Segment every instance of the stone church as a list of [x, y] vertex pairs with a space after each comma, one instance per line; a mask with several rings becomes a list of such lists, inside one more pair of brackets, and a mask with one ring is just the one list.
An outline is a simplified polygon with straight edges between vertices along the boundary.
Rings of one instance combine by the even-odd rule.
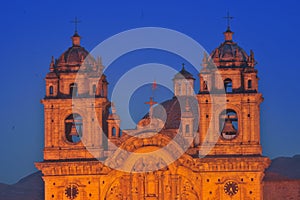
[[[41, 101], [44, 106], [44, 161], [36, 163], [36, 167], [42, 171], [45, 185], [45, 200], [175, 200], [263, 200], [263, 183], [264, 171], [270, 165], [270, 160], [262, 155], [262, 149], [260, 141], [260, 108], [263, 98], [258, 88], [258, 73], [253, 52], [247, 53], [232, 39], [233, 33], [229, 27], [224, 33], [224, 40], [209, 56], [205, 54], [202, 61], [202, 71], [198, 74], [200, 83], [194, 83], [195, 77], [183, 67], [179, 73], [167, 78], [172, 79], [174, 83], [174, 97], [156, 106], [153, 97], [149, 100], [150, 110], [140, 121], [135, 129], [127, 130], [120, 130], [121, 120], [113, 104], [108, 98], [108, 77], [101, 73], [104, 67], [100, 59], [92, 56], [80, 44], [80, 37], [76, 30], [72, 38], [72, 45], [57, 59], [52, 58], [49, 72], [46, 76], [46, 95]], [[225, 99], [222, 106], [216, 103], [223, 90]], [[87, 81], [82, 85], [74, 81], [79, 77]], [[194, 84], [200, 84], [200, 90], [194, 95]], [[94, 75], [100, 73], [100, 78]], [[94, 124], [100, 124], [100, 128]]]

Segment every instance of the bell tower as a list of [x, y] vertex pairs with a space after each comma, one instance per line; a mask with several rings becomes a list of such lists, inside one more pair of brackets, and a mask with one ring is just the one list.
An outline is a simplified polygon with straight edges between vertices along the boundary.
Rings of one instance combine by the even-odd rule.
[[[199, 95], [201, 113], [205, 115], [201, 118], [200, 127], [202, 132], [201, 143], [213, 143], [215, 138], [205, 139], [204, 134], [206, 132], [211, 121], [217, 122], [211, 130], [220, 135], [219, 139], [213, 149], [208, 153], [211, 154], [227, 155], [231, 154], [235, 155], [240, 154], [247, 155], [261, 155], [262, 153], [260, 142], [260, 105], [263, 100], [262, 94], [258, 92], [258, 84], [257, 69], [254, 67], [256, 63], [252, 49], [249, 55], [236, 43], [232, 39], [233, 32], [228, 28], [224, 33], [225, 41], [211, 53], [210, 57], [204, 54], [203, 63], [203, 69], [200, 74], [200, 90]], [[211, 96], [215, 95], [218, 93], [224, 94], [226, 101], [224, 106], [220, 106], [222, 110], [214, 110], [212, 116], [212, 101]]]
[[95, 184], [99, 183], [90, 174], [96, 174], [96, 169], [102, 165], [96, 160], [104, 157], [103, 140], [104, 142], [103, 133], [107, 131], [107, 125], [106, 121], [109, 114], [109, 109], [110, 103], [107, 98], [107, 85], [106, 76], [102, 74], [103, 66], [100, 58], [96, 59], [89, 54], [80, 44], [81, 38], [77, 32], [71, 37], [73, 45], [69, 48], [56, 60], [52, 57], [50, 65], [50, 71], [45, 77], [46, 95], [41, 101], [44, 106], [44, 158], [43, 162], [36, 163], [37, 168], [42, 171], [45, 184], [45, 200], [62, 199], [90, 199], [99, 193], [95, 188]]
[[[252, 49], [249, 56], [233, 39], [233, 33], [228, 25], [228, 29], [224, 33], [224, 42], [209, 55], [204, 54], [202, 64], [203, 68], [199, 75], [200, 83], [200, 90], [198, 96], [200, 111], [199, 135], [201, 147], [199, 150], [200, 157], [205, 156], [202, 160], [208, 164], [204, 177], [203, 192], [209, 191], [211, 195], [206, 195], [220, 199], [262, 199], [262, 179], [264, 175], [264, 171], [269, 163], [269, 159], [262, 156], [262, 150], [260, 142], [260, 105], [263, 100], [262, 94], [258, 90], [258, 79], [255, 59]], [[224, 106], [219, 105], [218, 100], [222, 94], [225, 99], [223, 103]]]

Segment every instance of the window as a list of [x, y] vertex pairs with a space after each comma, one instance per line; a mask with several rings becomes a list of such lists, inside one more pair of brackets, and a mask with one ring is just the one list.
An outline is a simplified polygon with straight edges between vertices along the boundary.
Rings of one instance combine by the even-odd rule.
[[97, 88], [95, 84], [94, 84], [92, 88], [93, 94], [96, 94], [96, 90]]
[[190, 93], [189, 83], [186, 83], [186, 95], [189, 95]]
[[248, 80], [248, 89], [251, 89], [252, 87], [252, 80]]
[[83, 124], [82, 117], [78, 114], [75, 113], [68, 116], [65, 120], [65, 134], [67, 141], [73, 143], [77, 143], [79, 142], [81, 137], [82, 137], [83, 131]]
[[69, 88], [70, 88], [69, 94], [76, 97], [78, 96], [78, 91], [77, 84], [76, 83], [72, 83], [72, 85], [71, 83]]
[[203, 90], [207, 91], [206, 90], [208, 89], [207, 85], [207, 81], [203, 81]]
[[226, 93], [231, 93], [232, 91], [232, 80], [230, 79], [225, 79], [224, 82], [224, 88]]
[[181, 95], [181, 84], [179, 82], [177, 85], [177, 95]]
[[185, 131], [186, 133], [190, 133], [190, 126], [188, 125], [185, 126]]
[[52, 95], [53, 95], [53, 86], [50, 86], [49, 89], [49, 94]]
[[116, 128], [114, 126], [112, 129], [112, 136], [116, 136]]

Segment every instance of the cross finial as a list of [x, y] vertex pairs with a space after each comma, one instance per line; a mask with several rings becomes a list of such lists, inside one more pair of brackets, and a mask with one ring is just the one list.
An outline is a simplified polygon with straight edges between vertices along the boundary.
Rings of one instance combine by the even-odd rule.
[[81, 21], [77, 19], [77, 15], [74, 20], [70, 22], [73, 23], [74, 23], [75, 29], [75, 33], [77, 33], [78, 29], [78, 24], [82, 22]]
[[227, 21], [227, 29], [230, 30], [230, 20], [231, 20], [235, 17], [231, 16], [230, 16], [229, 12], [227, 12], [227, 16], [225, 17], [224, 17]]
[[152, 118], [153, 110], [153, 105], [157, 104], [158, 103], [154, 101], [152, 96], [151, 98], [150, 96], [150, 101], [149, 102], [145, 102], [146, 105], [147, 103], [150, 107], [150, 111], [149, 114], [150, 118]]
[[182, 67], [184, 70], [185, 66], [185, 63], [182, 63]]

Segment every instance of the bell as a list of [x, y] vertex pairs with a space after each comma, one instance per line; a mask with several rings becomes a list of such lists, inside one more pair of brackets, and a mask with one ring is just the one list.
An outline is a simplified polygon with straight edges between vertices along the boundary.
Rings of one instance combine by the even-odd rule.
[[77, 129], [75, 123], [73, 123], [71, 129], [71, 131], [69, 135], [72, 136], [77, 136], [78, 138], [79, 135], [77, 131]]
[[231, 120], [229, 119], [229, 115], [228, 118], [225, 119], [225, 123], [223, 129], [221, 133], [223, 134], [221, 135], [236, 135], [237, 133], [237, 131], [233, 125]]

